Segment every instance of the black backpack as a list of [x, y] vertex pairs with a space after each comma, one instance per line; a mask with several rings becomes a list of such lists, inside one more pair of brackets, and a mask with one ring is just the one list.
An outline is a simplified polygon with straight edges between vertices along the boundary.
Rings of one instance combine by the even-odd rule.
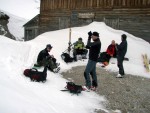
[[62, 52], [61, 57], [66, 63], [71, 62], [73, 62], [74, 59], [67, 53], [63, 53]]
[[83, 91], [83, 89], [81, 85], [76, 85], [75, 83], [71, 82], [66, 82], [67, 84], [65, 88], [68, 90], [61, 90], [64, 91], [70, 91], [70, 93], [77, 94], [77, 96], [80, 92], [81, 94], [81, 91]]
[[24, 74], [25, 76], [30, 78], [32, 82], [33, 81], [41, 82], [39, 81], [45, 82], [47, 77], [47, 67], [44, 67], [44, 68], [43, 72], [39, 72], [36, 68], [29, 69], [25, 69], [24, 72]]

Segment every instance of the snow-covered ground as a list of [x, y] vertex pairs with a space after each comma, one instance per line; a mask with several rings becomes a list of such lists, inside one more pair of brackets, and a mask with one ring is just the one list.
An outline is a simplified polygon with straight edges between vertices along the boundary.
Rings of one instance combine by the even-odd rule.
[[[24, 69], [31, 68], [36, 61], [37, 56], [40, 51], [45, 48], [46, 44], [52, 44], [53, 48], [50, 54], [53, 54], [56, 58], [58, 62], [60, 62], [61, 71], [64, 71], [70, 69], [74, 66], [86, 65], [88, 60], [80, 61], [68, 64], [64, 63], [60, 56], [62, 52], [66, 49], [68, 45], [69, 35], [69, 29], [65, 29], [56, 31], [47, 32], [30, 41], [24, 42], [20, 42], [14, 41], [3, 36], [0, 36], [0, 49], [1, 53], [0, 58], [0, 73], [1, 77], [0, 82], [0, 91], [1, 89], [0, 98], [0, 113], [93, 113], [95, 109], [105, 109], [102, 104], [106, 99], [102, 96], [100, 96], [93, 92], [82, 92], [79, 96], [75, 95], [72, 96], [69, 92], [61, 92], [60, 90], [64, 88], [67, 80], [64, 79], [61, 74], [55, 74], [48, 71], [47, 82], [45, 83], [31, 82], [28, 77], [27, 79], [23, 74]], [[86, 34], [90, 31], [96, 31], [100, 33], [100, 38], [102, 45], [101, 52], [105, 51], [107, 47], [111, 42], [111, 40], [115, 40], [117, 44], [121, 42], [121, 36], [123, 33], [127, 35], [128, 46], [128, 50], [126, 55], [129, 59], [129, 61], [124, 61], [125, 74], [131, 74], [134, 76], [140, 76], [150, 78], [150, 73], [147, 73], [144, 68], [142, 59], [141, 55], [146, 53], [150, 59], [150, 50], [149, 52], [150, 45], [149, 43], [141, 39], [134, 36], [123, 31], [115, 30], [107, 26], [103, 23], [99, 22], [93, 22], [92, 24], [82, 27], [78, 27], [72, 28], [72, 43], [76, 41], [80, 36], [86, 44], [88, 35]], [[119, 72], [116, 63], [116, 59], [111, 59], [110, 63], [113, 62], [116, 64], [110, 64], [106, 68], [107, 70], [112, 71]]]

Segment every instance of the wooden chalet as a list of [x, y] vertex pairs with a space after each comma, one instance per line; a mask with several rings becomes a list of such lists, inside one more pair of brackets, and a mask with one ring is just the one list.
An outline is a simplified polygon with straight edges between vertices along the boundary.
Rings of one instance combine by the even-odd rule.
[[33, 39], [37, 36], [39, 35], [39, 14], [37, 15], [25, 24], [23, 25], [24, 29], [24, 39], [25, 41]]
[[150, 0], [41, 0], [40, 11], [38, 27], [39, 25], [39, 34], [49, 31], [61, 29], [70, 27], [81, 26], [86, 25], [94, 21], [96, 21], [105, 22], [107, 25], [116, 29], [123, 30], [128, 32], [136, 36], [143, 38], [148, 41], [150, 41]]

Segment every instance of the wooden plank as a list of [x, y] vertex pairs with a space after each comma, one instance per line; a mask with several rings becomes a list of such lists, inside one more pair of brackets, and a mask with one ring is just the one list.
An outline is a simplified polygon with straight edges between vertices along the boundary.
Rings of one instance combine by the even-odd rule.
[[143, 62], [144, 66], [146, 70], [146, 72], [150, 72], [149, 66], [149, 62], [147, 54], [142, 54]]

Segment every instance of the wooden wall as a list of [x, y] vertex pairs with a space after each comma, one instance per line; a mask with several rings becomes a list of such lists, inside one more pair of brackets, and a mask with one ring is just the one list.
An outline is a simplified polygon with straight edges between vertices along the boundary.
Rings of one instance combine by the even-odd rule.
[[124, 8], [122, 7], [126, 8], [130, 8], [129, 7], [131, 8], [140, 7], [138, 8], [143, 7], [150, 7], [150, 0], [41, 0], [41, 11], [43, 11], [55, 9], [79, 9], [96, 8]]
[[[40, 34], [44, 32], [49, 31], [70, 27], [70, 23], [71, 23], [71, 27], [85, 25], [90, 23], [93, 21], [103, 21], [108, 25], [116, 29], [124, 30], [136, 36], [145, 37], [143, 38], [148, 39], [149, 36], [150, 37], [150, 0], [41, 0], [40, 15], [40, 19], [39, 23], [40, 29]], [[78, 13], [94, 13], [96, 17], [87, 19], [88, 18], [78, 18]]]
[[56, 9], [81, 9], [86, 8], [84, 9], [89, 8], [96, 8], [107, 7], [111, 7], [112, 5], [112, 0], [41, 0], [41, 11]]

